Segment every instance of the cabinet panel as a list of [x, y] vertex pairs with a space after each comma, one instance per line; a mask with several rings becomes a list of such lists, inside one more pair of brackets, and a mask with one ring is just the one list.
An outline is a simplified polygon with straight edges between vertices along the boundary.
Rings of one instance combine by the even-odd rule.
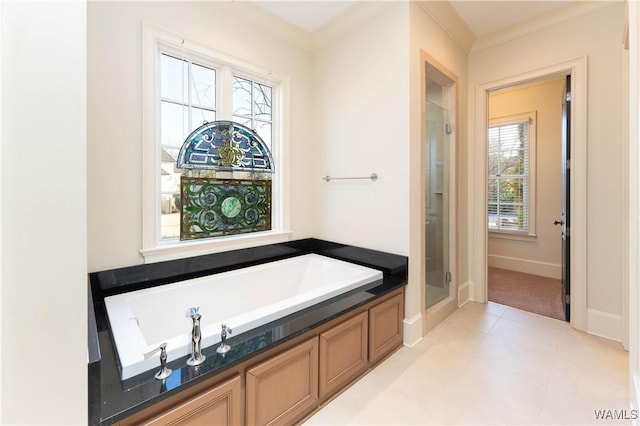
[[319, 369], [319, 389], [320, 399], [328, 396], [345, 386], [368, 368], [367, 356], [368, 348], [367, 342], [368, 338], [368, 315], [366, 311], [328, 330], [320, 335], [319, 348], [320, 352]]
[[201, 426], [210, 425], [237, 425], [242, 423], [241, 384], [240, 376], [235, 376], [233, 379], [226, 381], [178, 406], [142, 424], [151, 426], [170, 425]]
[[318, 338], [314, 337], [246, 371], [246, 388], [247, 424], [254, 425], [281, 424], [290, 424], [300, 419], [306, 414], [316, 407], [318, 399]]
[[404, 314], [404, 300], [403, 293], [400, 293], [369, 309], [369, 359], [372, 364], [379, 360], [399, 346], [402, 342], [402, 322]]

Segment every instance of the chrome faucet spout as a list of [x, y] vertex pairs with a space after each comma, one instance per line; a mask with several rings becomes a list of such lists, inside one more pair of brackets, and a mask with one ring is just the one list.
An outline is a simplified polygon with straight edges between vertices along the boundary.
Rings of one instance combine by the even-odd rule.
[[196, 366], [202, 364], [206, 358], [201, 352], [201, 314], [199, 314], [199, 307], [192, 307], [187, 310], [186, 316], [191, 318], [193, 322], [191, 336], [191, 357], [187, 360], [187, 364], [191, 366]]

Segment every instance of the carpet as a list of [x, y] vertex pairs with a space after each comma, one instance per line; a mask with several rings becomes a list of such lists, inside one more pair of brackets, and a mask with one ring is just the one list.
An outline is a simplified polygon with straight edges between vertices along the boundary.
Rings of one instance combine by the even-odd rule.
[[490, 301], [565, 321], [565, 316], [563, 308], [561, 280], [544, 277], [513, 271], [490, 267], [488, 267], [488, 297]]

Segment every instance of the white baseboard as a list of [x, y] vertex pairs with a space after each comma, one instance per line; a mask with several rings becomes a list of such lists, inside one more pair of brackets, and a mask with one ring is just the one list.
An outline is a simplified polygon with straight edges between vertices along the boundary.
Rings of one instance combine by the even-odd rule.
[[415, 346], [422, 338], [422, 314], [418, 313], [411, 318], [404, 319], [403, 324], [403, 342], [404, 346], [411, 347]]
[[483, 300], [483, 294], [486, 299], [486, 289], [479, 286], [478, 282], [471, 281], [467, 281], [465, 284], [468, 286], [470, 295], [470, 301], [481, 303], [487, 303], [487, 299]]
[[587, 324], [586, 331], [591, 334], [602, 337], [619, 342], [622, 342], [623, 319], [621, 315], [613, 314], [592, 309], [587, 309]]
[[495, 255], [490, 254], [488, 257], [488, 266], [493, 267], [536, 275], [556, 279], [561, 279], [562, 275], [562, 265], [545, 262], [533, 261], [533, 260], [518, 258]]
[[467, 281], [466, 282], [460, 285], [458, 289], [458, 307], [461, 307], [470, 301], [470, 283], [471, 282]]

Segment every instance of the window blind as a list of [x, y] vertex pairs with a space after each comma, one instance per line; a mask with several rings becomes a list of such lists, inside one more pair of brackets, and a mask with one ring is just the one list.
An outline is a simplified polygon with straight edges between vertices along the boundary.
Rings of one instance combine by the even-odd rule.
[[529, 120], [489, 127], [488, 134], [488, 223], [489, 229], [516, 232], [529, 232], [529, 184], [530, 180], [529, 135]]

